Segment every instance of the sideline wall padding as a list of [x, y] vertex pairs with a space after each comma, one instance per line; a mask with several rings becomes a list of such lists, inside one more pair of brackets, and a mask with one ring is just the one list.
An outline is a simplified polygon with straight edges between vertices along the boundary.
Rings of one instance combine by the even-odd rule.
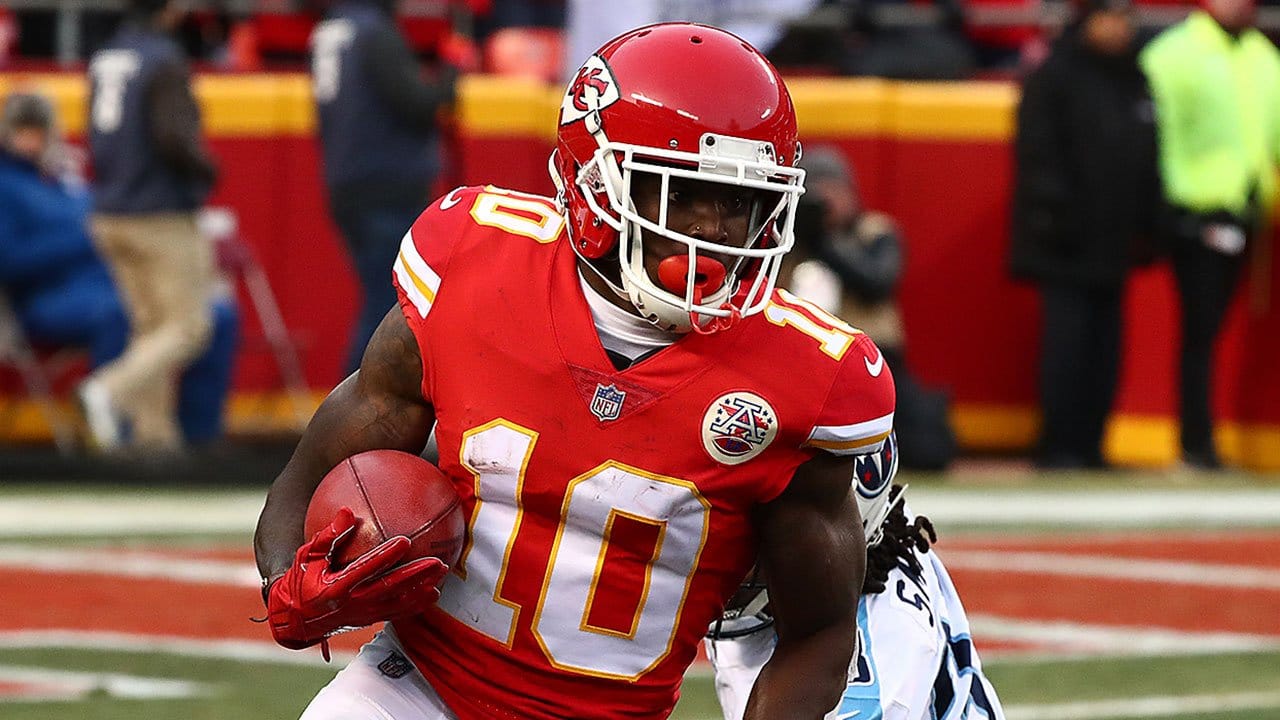
[[[1034, 289], [1009, 281], [1005, 269], [1012, 170], [1011, 145], [1018, 88], [1004, 83], [903, 84], [877, 80], [797, 79], [791, 83], [805, 146], [836, 145], [854, 162], [866, 205], [895, 215], [905, 232], [908, 263], [900, 294], [908, 335], [908, 361], [922, 380], [951, 391], [960, 441], [971, 450], [1025, 450], [1033, 443], [1038, 423], [1036, 377], [1039, 336], [1038, 300]], [[201, 76], [196, 84], [211, 143], [224, 175], [212, 202], [236, 209], [246, 237], [257, 250], [278, 293], [286, 320], [302, 344], [308, 382], [321, 391], [338, 381], [356, 297], [355, 282], [325, 207], [308, 79], [302, 75]], [[1122, 378], [1107, 446], [1110, 459], [1121, 464], [1158, 466], [1176, 462], [1177, 302], [1168, 270], [1159, 266], [1136, 274], [1128, 289]], [[496, 184], [527, 191], [550, 192], [545, 156], [552, 147], [560, 90], [531, 81], [472, 75], [463, 80], [455, 115], [456, 150], [448, 182]], [[1221, 438], [1226, 456], [1255, 469], [1280, 470], [1280, 310], [1247, 306], [1247, 289], [1228, 317], [1215, 378], [1215, 405], [1222, 422]], [[72, 139], [83, 134], [85, 88], [79, 75], [0, 75], [0, 96], [16, 86], [35, 85], [54, 95]], [[251, 322], [236, 379], [237, 392], [258, 394], [275, 388], [275, 370]], [[1271, 261], [1272, 278], [1280, 272], [1280, 252]]]

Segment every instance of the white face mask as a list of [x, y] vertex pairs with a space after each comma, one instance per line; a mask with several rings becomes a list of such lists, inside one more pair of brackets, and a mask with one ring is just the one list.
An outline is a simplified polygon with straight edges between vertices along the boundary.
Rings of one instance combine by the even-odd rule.
[[[581, 168], [576, 180], [596, 217], [619, 232], [618, 257], [621, 270], [621, 289], [643, 317], [663, 329], [675, 332], [694, 330], [709, 332], [726, 327], [739, 317], [761, 312], [772, 292], [783, 255], [792, 248], [796, 201], [803, 192], [804, 170], [775, 164], [770, 143], [707, 133], [703, 136], [699, 153], [681, 152], [607, 141], [602, 131], [595, 133], [599, 147], [592, 159]], [[747, 244], [741, 247], [695, 237], [668, 227], [668, 196], [672, 178], [722, 184], [773, 193], [778, 199], [752, 213]], [[665, 259], [657, 283], [644, 268], [644, 230], [684, 245], [688, 252]], [[660, 205], [656, 220], [641, 216], [633, 204], [632, 193], [637, 173], [652, 175], [659, 184]], [[594, 198], [603, 190], [610, 206], [602, 208]], [[729, 268], [711, 256], [730, 259]]]

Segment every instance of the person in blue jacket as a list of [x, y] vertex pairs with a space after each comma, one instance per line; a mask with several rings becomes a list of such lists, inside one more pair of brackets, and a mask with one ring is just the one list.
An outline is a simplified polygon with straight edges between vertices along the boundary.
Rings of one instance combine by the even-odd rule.
[[[56, 118], [51, 102], [39, 94], [16, 92], [6, 98], [0, 118], [0, 289], [13, 307], [27, 337], [36, 345], [52, 347], [82, 347], [87, 350], [91, 367], [96, 368], [121, 355], [127, 342], [130, 324], [113, 281], [94, 248], [86, 227], [92, 199], [88, 188], [73, 176], [65, 147], [58, 138]], [[206, 352], [185, 372], [179, 395], [179, 420], [188, 443], [201, 444], [215, 439], [222, 434], [225, 401], [229, 389], [239, 327], [239, 314], [232, 295], [225, 293], [212, 301], [215, 318], [214, 341]]]

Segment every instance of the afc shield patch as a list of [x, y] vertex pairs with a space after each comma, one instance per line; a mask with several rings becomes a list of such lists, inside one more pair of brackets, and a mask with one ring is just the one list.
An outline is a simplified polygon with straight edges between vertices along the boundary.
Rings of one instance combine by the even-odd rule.
[[384, 660], [379, 663], [377, 667], [380, 672], [385, 676], [392, 679], [398, 679], [404, 676], [414, 669], [410, 661], [398, 652], [391, 652]]
[[609, 421], [616, 420], [619, 416], [627, 392], [618, 390], [614, 384], [606, 385], [598, 383], [590, 405], [591, 412], [601, 421]]
[[764, 398], [751, 392], [737, 391], [718, 397], [705, 412], [701, 425], [703, 446], [710, 456], [718, 462], [728, 465], [741, 464], [759, 455], [776, 437], [779, 425], [776, 413], [772, 407]]

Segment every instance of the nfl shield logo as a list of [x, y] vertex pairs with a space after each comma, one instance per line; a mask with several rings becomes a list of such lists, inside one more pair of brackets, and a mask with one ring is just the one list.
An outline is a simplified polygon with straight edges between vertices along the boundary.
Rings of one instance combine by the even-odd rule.
[[598, 383], [590, 407], [591, 412], [602, 421], [611, 421], [618, 419], [626, 393], [616, 389], [615, 385], [611, 384], [607, 386]]

